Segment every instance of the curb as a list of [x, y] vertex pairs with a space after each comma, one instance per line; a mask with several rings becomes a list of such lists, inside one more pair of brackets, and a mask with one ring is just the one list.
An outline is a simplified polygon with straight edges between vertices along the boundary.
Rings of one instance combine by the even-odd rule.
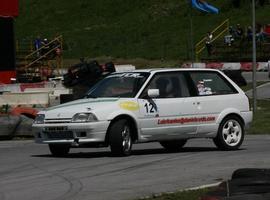
[[203, 189], [213, 187], [215, 187], [221, 184], [223, 182], [219, 182], [215, 183], [209, 184], [198, 186], [199, 187], [194, 187], [186, 189], [180, 190], [181, 191], [189, 191]]
[[192, 191], [196, 190], [209, 188], [214, 187], [215, 187], [221, 184], [223, 182], [217, 182], [215, 183], [202, 185], [200, 186], [188, 188], [174, 191], [175, 192], [165, 192], [149, 195], [142, 197], [141, 197], [137, 199], [144, 200], [152, 197], [156, 198], [159, 197], [163, 195], [167, 195], [176, 193], [177, 192]]

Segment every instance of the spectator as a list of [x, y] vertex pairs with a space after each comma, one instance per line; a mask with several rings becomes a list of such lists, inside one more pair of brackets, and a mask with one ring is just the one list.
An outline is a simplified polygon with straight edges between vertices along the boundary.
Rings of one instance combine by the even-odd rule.
[[40, 49], [42, 45], [42, 41], [40, 37], [41, 36], [37, 36], [37, 37], [34, 41], [34, 45], [35, 49], [37, 52], [37, 57], [41, 56], [40, 55], [39, 49]]
[[206, 47], [208, 55], [209, 56], [213, 55], [212, 54], [212, 42], [213, 36], [211, 32], [208, 32], [206, 38]]
[[234, 39], [232, 35], [230, 33], [229, 35], [225, 35], [224, 38], [224, 43], [229, 46], [231, 46], [234, 41]]
[[57, 74], [60, 75], [60, 73], [59, 69], [60, 69], [62, 65], [62, 61], [61, 57], [62, 55], [62, 51], [60, 47], [57, 47], [55, 50], [55, 55], [57, 67]]
[[264, 38], [268, 35], [264, 32], [264, 28], [265, 27], [261, 26], [259, 31], [256, 33], [256, 37], [259, 42], [262, 42], [266, 39]]
[[252, 27], [250, 26], [248, 26], [247, 31], [247, 35], [246, 33], [248, 41], [252, 41], [252, 33], [253, 35], [252, 31]]
[[48, 44], [48, 39], [46, 38], [44, 38], [41, 43], [43, 47], [44, 46], [47, 46]]
[[243, 36], [244, 31], [243, 30], [241, 26], [239, 25], [241, 24], [237, 24], [236, 33], [236, 37], [241, 39]]
[[44, 38], [41, 43], [42, 45], [42, 51], [41, 52], [42, 56], [46, 56], [44, 55], [48, 52], [50, 47], [49, 48], [49, 43], [47, 38]]
[[236, 36], [236, 29], [232, 26], [230, 26], [229, 29], [229, 34], [232, 35], [233, 38], [237, 37]]

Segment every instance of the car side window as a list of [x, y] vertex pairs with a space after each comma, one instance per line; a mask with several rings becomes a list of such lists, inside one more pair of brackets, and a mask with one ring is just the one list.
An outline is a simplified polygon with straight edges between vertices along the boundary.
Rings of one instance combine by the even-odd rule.
[[142, 97], [146, 97], [147, 95], [147, 91], [150, 89], [159, 89], [159, 94], [160, 94], [158, 98], [172, 98], [189, 97], [190, 95], [185, 76], [181, 73], [177, 72], [171, 73], [158, 73], [153, 77], [148, 85], [144, 90], [141, 96]]
[[198, 95], [200, 96], [211, 95], [217, 95], [230, 94], [237, 93], [236, 89], [223, 77], [219, 74], [215, 72], [190, 72], [190, 75], [193, 82], [196, 87]]

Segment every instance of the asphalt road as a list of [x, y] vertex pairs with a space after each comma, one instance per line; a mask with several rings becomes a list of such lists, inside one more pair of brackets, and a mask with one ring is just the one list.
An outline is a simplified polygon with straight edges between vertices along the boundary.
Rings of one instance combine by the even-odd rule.
[[[265, 83], [265, 84], [258, 86], [256, 90], [257, 90], [257, 98], [260, 99], [270, 99], [270, 83]], [[250, 90], [245, 93], [251, 98], [253, 97], [253, 90]]]
[[[269, 77], [268, 76], [268, 72], [262, 72], [258, 71], [256, 74], [256, 77], [257, 81], [270, 81]], [[253, 76], [252, 78], [252, 72], [242, 72], [242, 74], [245, 79], [248, 83], [252, 82], [253, 78], [252, 80]]]
[[[257, 87], [257, 98], [260, 99], [270, 99], [270, 83], [269, 83], [270, 80], [268, 76], [268, 72], [257, 72], [256, 74], [256, 78], [258, 82], [269, 82], [267, 83], [266, 83]], [[248, 83], [251, 83], [252, 81], [252, 72], [242, 72], [242, 74], [245, 79]], [[250, 90], [245, 93], [251, 98], [253, 97], [253, 92], [254, 91]]]
[[270, 136], [265, 136], [248, 136], [244, 142], [241, 150], [228, 152], [222, 151], [218, 151], [213, 145], [211, 140], [201, 139], [189, 141], [183, 151], [178, 153], [167, 153], [160, 147], [158, 143], [151, 143], [134, 145], [133, 155], [128, 157], [111, 157], [109, 149], [105, 148], [99, 149], [72, 149], [70, 155], [65, 158], [55, 158], [50, 156], [47, 146], [35, 144], [31, 141], [0, 141], [0, 200], [65, 200], [112, 200], [131, 199], [155, 193], [165, 192], [219, 182], [220, 180], [230, 178], [231, 173], [236, 169], [246, 167], [257, 167], [266, 168], [270, 167]]

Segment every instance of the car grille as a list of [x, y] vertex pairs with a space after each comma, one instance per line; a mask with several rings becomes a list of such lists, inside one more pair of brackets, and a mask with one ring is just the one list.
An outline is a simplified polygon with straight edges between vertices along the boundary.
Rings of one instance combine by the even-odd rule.
[[47, 136], [48, 139], [74, 139], [73, 132], [71, 131], [65, 131], [63, 132], [44, 132]]
[[49, 139], [74, 139], [74, 136], [72, 131], [67, 130], [67, 127], [47, 127], [43, 132], [47, 137]]
[[45, 124], [60, 123], [70, 123], [71, 121], [71, 119], [69, 118], [64, 118], [60, 119], [45, 119]]

